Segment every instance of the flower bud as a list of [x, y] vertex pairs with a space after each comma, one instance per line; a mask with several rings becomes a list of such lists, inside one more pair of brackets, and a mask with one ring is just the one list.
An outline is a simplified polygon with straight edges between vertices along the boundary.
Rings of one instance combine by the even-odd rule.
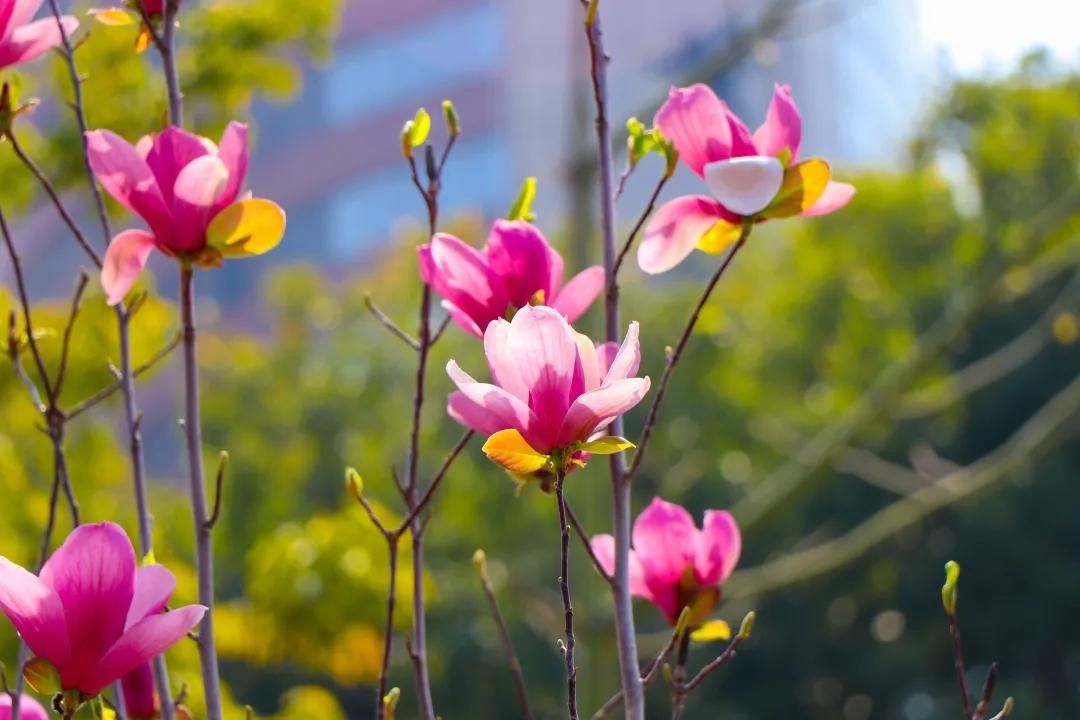
[[950, 561], [945, 564], [946, 578], [941, 591], [943, 607], [948, 615], [952, 616], [956, 614], [957, 596], [957, 587], [960, 571], [960, 567], [958, 563], [954, 561]]
[[363, 494], [364, 486], [362, 478], [358, 472], [353, 467], [347, 467], [345, 477], [347, 490], [358, 502]]
[[444, 118], [450, 138], [454, 138], [460, 135], [460, 121], [454, 105], [451, 100], [447, 99], [442, 102], [442, 107]]
[[750, 611], [745, 616], [741, 624], [737, 635], [738, 639], [744, 641], [750, 637], [753, 631], [756, 618], [756, 614], [754, 611]]

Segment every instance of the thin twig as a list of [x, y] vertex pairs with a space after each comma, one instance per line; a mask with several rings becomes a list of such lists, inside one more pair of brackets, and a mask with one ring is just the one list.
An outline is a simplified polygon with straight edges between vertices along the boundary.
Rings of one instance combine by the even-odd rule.
[[[641, 674], [643, 688], [649, 688], [659, 675], [664, 663], [674, 650], [679, 641], [680, 636], [685, 632], [685, 628], [681, 627], [682, 623], [678, 623], [668, 641], [658, 654], [646, 665]], [[591, 720], [600, 720], [622, 703], [623, 699], [623, 691], [619, 690], [594, 713]]]
[[950, 633], [955, 672], [964, 710], [965, 720], [972, 720], [973, 714], [970, 702], [970, 695], [967, 685], [965, 664], [963, 654], [961, 636], [955, 611], [948, 613]]
[[575, 661], [574, 613], [571, 599], [569, 577], [569, 538], [570, 530], [568, 522], [564, 492], [565, 471], [559, 469], [554, 485], [557, 502], [561, 541], [561, 560], [559, 582], [564, 608], [564, 624], [565, 640], [560, 647], [564, 655], [567, 677], [567, 707], [570, 720], [578, 720], [577, 697], [577, 667]]
[[[67, 418], [72, 419], [96, 406], [124, 388], [124, 380], [120, 379], [77, 404], [67, 411]], [[138, 378], [157, 365], [160, 361], [167, 357], [182, 341], [184, 335], [180, 331], [168, 343], [144, 363], [130, 371], [133, 378]], [[124, 375], [123, 370], [121, 370], [122, 378]]]
[[660, 407], [663, 401], [673, 373], [695, 328], [701, 313], [710, 298], [713, 291], [737, 254], [746, 243], [753, 228], [752, 222], [744, 222], [740, 236], [725, 256], [708, 282], [685, 327], [674, 349], [669, 353], [662, 376], [657, 388], [635, 452], [635, 456], [626, 475], [632, 478], [643, 462], [647, 448], [657, 421]]
[[227, 452], [222, 451], [219, 456], [219, 462], [216, 474], [215, 485], [215, 495], [212, 510], [206, 522], [207, 529], [213, 530], [219, 518], [222, 502], [222, 491], [224, 475], [228, 466], [229, 456]]
[[451, 316], [446, 314], [432, 335], [430, 343], [433, 347], [437, 343], [451, 323]]
[[45, 396], [51, 400], [55, 398], [53, 387], [42, 356], [37, 344], [32, 322], [29, 298], [21, 262], [2, 209], [0, 207], [0, 230], [11, 261], [24, 322], [25, 332], [28, 346], [37, 369], [41, 383], [45, 390]]
[[734, 658], [739, 647], [745, 639], [741, 634], [737, 634], [730, 642], [721, 655], [706, 665], [689, 681], [685, 684], [684, 688], [687, 695], [694, 691], [708, 676], [728, 663]]
[[614, 581], [600, 562], [593, 549], [591, 543], [587, 534], [568, 501], [564, 501], [567, 514], [571, 524], [582, 544], [593, 565], [603, 580], [610, 585]]
[[458, 441], [448, 454], [440, 468], [429, 484], [423, 496], [413, 505], [398, 531], [399, 533], [412, 526], [414, 520], [425, 510], [432, 500], [437, 489], [448, 472], [450, 467], [474, 435], [474, 431], [466, 430]]
[[365, 292], [364, 299], [364, 304], [374, 317], [392, 334], [401, 340], [415, 351], [419, 351], [420, 347], [419, 342], [399, 326], [374, 303], [370, 295]]
[[665, 172], [657, 184], [645, 208], [629, 234], [614, 263], [609, 283], [614, 283], [625, 258], [632, 248], [638, 235], [653, 211], [664, 187], [672, 176], [670, 173]]
[[486, 564], [482, 549], [478, 550], [474, 558], [480, 583], [493, 619], [497, 627], [505, 658], [513, 678], [522, 708], [522, 720], [533, 720], [534, 716], [529, 699], [527, 687], [521, 664], [515, 651], [512, 639], [504, 618], [498, 606], [498, 601], [491, 583], [486, 571]]
[[80, 271], [76, 284], [76, 288], [73, 294], [68, 317], [63, 333], [60, 360], [53, 392], [58, 400], [66, 376], [71, 343], [71, 339], [83, 295], [89, 281], [89, 276], [84, 272]]
[[988, 711], [993, 695], [996, 684], [997, 668], [997, 662], [992, 662], [988, 668], [979, 702], [975, 709], [974, 713], [973, 720], [984, 720]]
[[[393, 626], [396, 603], [396, 584], [398, 553], [398, 537], [387, 533], [384, 529], [382, 531], [387, 540], [389, 563], [389, 586], [387, 596], [387, 606], [384, 637], [384, 645], [379, 675], [378, 688], [378, 695], [376, 699], [376, 719], [383, 720], [386, 714], [385, 700], [389, 687], [389, 670], [392, 651], [393, 637]], [[381, 524], [364, 501], [363, 502], [377, 527], [382, 528]]]

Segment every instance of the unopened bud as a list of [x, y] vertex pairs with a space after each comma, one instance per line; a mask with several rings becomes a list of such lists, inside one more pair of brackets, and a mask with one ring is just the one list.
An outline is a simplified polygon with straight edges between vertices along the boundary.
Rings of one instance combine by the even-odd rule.
[[479, 579], [483, 582], [487, 582], [486, 552], [482, 549], [477, 549], [473, 556], [473, 562], [475, 571]]
[[456, 137], [460, 134], [460, 121], [454, 105], [451, 100], [447, 99], [442, 102], [442, 107], [444, 118], [449, 134], [451, 138]]
[[413, 133], [413, 128], [414, 124], [412, 120], [404, 122], [401, 132], [401, 149], [403, 156], [407, 159], [413, 159], [413, 146], [411, 140]]
[[669, 663], [665, 663], [663, 666], [662, 671], [664, 679], [669, 685], [674, 685], [674, 678], [673, 674], [672, 669]]
[[674, 636], [681, 638], [686, 631], [690, 619], [691, 611], [689, 606], [683, 608], [677, 620], [674, 631]]
[[364, 487], [362, 478], [358, 472], [352, 467], [348, 467], [345, 474], [346, 486], [349, 493], [358, 501], [362, 498]]
[[999, 717], [1003, 718], [1009, 716], [1012, 712], [1014, 708], [1014, 701], [1012, 697], [1008, 697], [1005, 701], [1002, 710], [999, 714]]
[[385, 709], [385, 717], [389, 720], [394, 720], [396, 711], [396, 707], [402, 693], [398, 687], [393, 687], [383, 698], [383, 702]]
[[753, 631], [756, 618], [756, 614], [754, 611], [750, 611], [745, 616], [740, 626], [737, 637], [739, 640], [744, 641], [750, 637]]
[[952, 616], [956, 614], [957, 598], [957, 586], [960, 573], [960, 565], [954, 561], [950, 561], [945, 564], [946, 578], [941, 591], [943, 607], [948, 615]]

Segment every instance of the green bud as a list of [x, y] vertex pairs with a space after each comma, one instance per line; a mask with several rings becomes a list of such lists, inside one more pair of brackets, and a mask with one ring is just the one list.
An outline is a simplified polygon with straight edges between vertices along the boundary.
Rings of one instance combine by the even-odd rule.
[[396, 711], [397, 704], [400, 698], [401, 692], [398, 687], [394, 687], [384, 696], [383, 701], [385, 708], [387, 720], [394, 720]]
[[359, 502], [363, 494], [364, 486], [362, 478], [358, 472], [353, 467], [348, 467], [345, 474], [346, 486], [349, 493]]
[[486, 552], [482, 549], [477, 549], [473, 556], [473, 560], [474, 568], [479, 579], [483, 582], [487, 582]]
[[449, 134], [451, 138], [456, 137], [460, 134], [460, 121], [454, 105], [451, 100], [447, 99], [442, 102], [442, 107], [444, 118]]
[[413, 146], [411, 140], [413, 133], [414, 122], [410, 120], [404, 123], [401, 133], [401, 149], [403, 156], [407, 159], [413, 159]]
[[595, 23], [598, 14], [599, 0], [590, 0], [586, 12], [585, 23], [586, 27], [591, 28]]
[[957, 603], [957, 586], [960, 573], [960, 567], [958, 563], [954, 561], [950, 561], [945, 564], [946, 580], [941, 589], [942, 601], [945, 612], [951, 616], [955, 615]]
[[686, 631], [690, 619], [691, 613], [690, 607], [689, 606], [683, 608], [677, 620], [674, 631], [675, 637], [681, 637]]
[[1012, 712], [1014, 708], [1014, 701], [1012, 697], [1007, 697], [1004, 703], [1002, 710], [999, 714], [999, 717], [1003, 718], [1009, 716]]
[[426, 141], [429, 135], [431, 127], [431, 119], [429, 114], [426, 109], [421, 107], [417, 111], [414, 117], [410, 128], [409, 141], [413, 148], [418, 147]]
[[512, 221], [521, 220], [532, 222], [536, 217], [531, 207], [536, 195], [537, 189], [537, 177], [527, 177], [524, 181], [521, 189], [514, 203], [508, 213], [507, 219]]
[[674, 685], [674, 678], [673, 674], [672, 669], [669, 663], [665, 663], [662, 668], [662, 671], [664, 679], [669, 685]]
[[756, 613], [753, 611], [749, 611], [742, 621], [738, 633], [737, 638], [742, 641], [747, 640], [751, 635], [753, 631], [756, 618]]

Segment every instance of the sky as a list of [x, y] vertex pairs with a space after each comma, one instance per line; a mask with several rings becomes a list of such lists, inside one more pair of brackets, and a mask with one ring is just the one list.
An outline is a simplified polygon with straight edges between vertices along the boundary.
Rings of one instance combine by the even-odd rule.
[[1074, 0], [944, 0], [918, 0], [921, 27], [929, 49], [946, 48], [952, 68], [961, 73], [976, 72], [984, 70], [1007, 70], [1026, 50], [1041, 44], [1048, 46], [1062, 61], [1076, 63], [1080, 58], [1080, 2]]

